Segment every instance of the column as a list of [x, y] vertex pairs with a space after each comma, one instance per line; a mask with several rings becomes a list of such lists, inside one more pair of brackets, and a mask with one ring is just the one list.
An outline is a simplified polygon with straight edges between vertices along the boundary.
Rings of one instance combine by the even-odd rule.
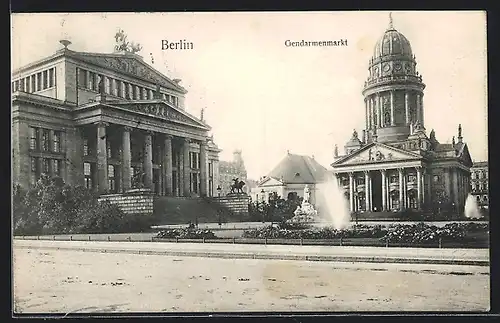
[[203, 196], [207, 196], [208, 177], [207, 170], [207, 161], [208, 163], [207, 156], [207, 144], [206, 140], [202, 140], [200, 144], [200, 195]]
[[122, 137], [122, 177], [123, 191], [125, 192], [131, 188], [131, 155], [130, 136], [131, 128], [127, 126], [123, 128]]
[[422, 192], [422, 171], [421, 167], [416, 167], [417, 175], [417, 209], [421, 210]]
[[395, 126], [395, 121], [394, 104], [394, 91], [390, 91], [390, 104], [391, 122], [391, 126]]
[[450, 171], [452, 170], [452, 175], [453, 193], [453, 200], [455, 204], [455, 206], [459, 211], [459, 205], [458, 178], [458, 169], [456, 168], [454, 169], [450, 169]]
[[191, 192], [190, 187], [190, 165], [189, 160], [190, 144], [190, 140], [187, 138], [184, 139], [183, 152], [183, 190], [184, 196], [190, 196]]
[[365, 97], [364, 104], [365, 102], [365, 129], [369, 130], [369, 112], [368, 105], [368, 101]]
[[98, 188], [98, 192], [102, 194], [108, 190], [107, 157], [107, 149], [106, 140], [107, 142], [106, 133], [106, 128], [108, 124], [104, 122], [98, 122], [97, 125], [97, 166]]
[[172, 155], [172, 135], [165, 135], [164, 146], [163, 166], [164, 168], [164, 183], [165, 195], [169, 196], [173, 195], [173, 185], [172, 170], [173, 166]]
[[152, 151], [152, 137], [153, 133], [151, 132], [146, 132], [144, 136], [144, 151], [143, 170], [145, 174], [144, 179], [144, 187], [153, 190], [153, 174]]
[[406, 125], [409, 125], [410, 121], [409, 110], [409, 93], [407, 92], [405, 92], [405, 111]]
[[401, 212], [403, 209], [404, 211], [404, 195], [403, 176], [403, 169], [401, 168], [398, 169], [399, 177], [399, 204]]
[[386, 211], [387, 209], [387, 196], [386, 177], [386, 171], [384, 168], [383, 170], [379, 170], [381, 171], [382, 179], [382, 211]]
[[350, 211], [353, 212], [354, 212], [354, 175], [353, 173], [349, 173], [349, 191], [350, 207]]
[[372, 97], [370, 97], [370, 109], [371, 117], [372, 127], [375, 128], [376, 126], [374, 111], [374, 101]]
[[370, 180], [369, 171], [365, 171], [365, 204], [366, 204], [365, 208], [367, 212], [371, 211], [371, 193]]
[[407, 178], [406, 173], [407, 172], [403, 171], [403, 209], [405, 209], [408, 207], [408, 203], [407, 198], [408, 200], [407, 183]]
[[377, 102], [378, 120], [379, 128], [381, 128], [384, 126], [383, 123], [383, 119], [382, 102], [382, 98], [378, 92], [377, 97]]
[[417, 120], [421, 122], [420, 109], [421, 111], [421, 96], [422, 95], [418, 94], [416, 96], [416, 104], [417, 102], [416, 111], [416, 116]]

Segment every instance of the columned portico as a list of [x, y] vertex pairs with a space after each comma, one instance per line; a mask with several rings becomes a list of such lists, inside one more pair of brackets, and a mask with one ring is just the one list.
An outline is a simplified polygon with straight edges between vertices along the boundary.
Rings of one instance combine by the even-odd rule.
[[164, 152], [163, 156], [164, 174], [164, 195], [170, 196], [173, 195], [173, 178], [172, 174], [173, 170], [172, 151], [172, 135], [165, 135], [164, 140]]
[[122, 138], [122, 176], [123, 190], [126, 191], [131, 188], [131, 172], [130, 174], [131, 166], [131, 154], [130, 137], [131, 127], [123, 127]]
[[189, 156], [190, 148], [190, 144], [191, 140], [188, 138], [184, 138], [183, 147], [183, 195], [185, 196], [189, 196], [191, 195], [190, 188], [190, 160]]
[[152, 150], [152, 137], [153, 133], [151, 132], [146, 132], [144, 136], [144, 152], [143, 169], [145, 174], [144, 179], [144, 186], [149, 189], [153, 190], [153, 173]]
[[354, 175], [353, 173], [349, 173], [349, 194], [350, 208], [351, 212], [355, 211], [354, 198]]
[[97, 163], [98, 185], [98, 189], [99, 193], [106, 193], [108, 189], [108, 177], [107, 154], [107, 146], [106, 127], [110, 124], [103, 122], [97, 122]]
[[399, 208], [400, 210], [404, 210], [405, 207], [404, 202], [404, 175], [403, 171], [404, 172], [402, 168], [400, 168], [398, 169], [399, 181]]
[[201, 181], [200, 188], [200, 195], [202, 196], [206, 196], [207, 194], [207, 185], [208, 181], [207, 170], [208, 162], [207, 157], [207, 142], [205, 141], [201, 141], [200, 146], [200, 183]]
[[366, 171], [364, 172], [365, 176], [365, 201], [366, 205], [365, 207], [366, 211], [371, 211], [371, 197], [372, 199], [371, 190], [371, 181], [370, 175], [368, 171]]
[[421, 167], [418, 167], [416, 168], [417, 172], [417, 208], [420, 209], [421, 209], [422, 199], [422, 171]]
[[386, 171], [387, 170], [384, 169], [380, 170], [382, 177], [382, 210], [385, 211], [387, 210], [387, 188], [386, 183], [387, 185], [386, 176]]

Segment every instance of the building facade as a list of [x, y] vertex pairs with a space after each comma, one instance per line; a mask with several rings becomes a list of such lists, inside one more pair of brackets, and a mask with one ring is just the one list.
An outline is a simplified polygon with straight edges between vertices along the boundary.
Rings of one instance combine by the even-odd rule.
[[425, 86], [419, 73], [416, 68], [417, 63], [408, 39], [394, 28], [391, 19], [389, 27], [375, 46], [374, 53], [368, 64], [369, 75], [363, 89], [365, 113], [365, 126], [360, 137], [355, 129], [351, 138], [344, 146], [344, 154], [340, 156], [336, 145], [332, 167], [340, 186], [344, 188], [352, 212], [364, 212], [434, 209], [451, 208], [458, 212], [462, 212], [469, 190], [471, 158], [466, 144], [463, 140], [461, 125], [458, 126], [457, 142], [454, 137], [451, 143], [442, 144], [436, 138], [435, 131], [431, 130], [428, 137], [425, 127], [423, 98]]
[[488, 161], [481, 161], [474, 163], [471, 169], [471, 193], [476, 199], [479, 207], [488, 208], [489, 204], [489, 182]]
[[233, 161], [219, 161], [219, 168], [220, 194], [223, 195], [227, 195], [231, 191], [231, 187], [234, 183], [234, 179], [239, 179], [239, 181], [243, 181], [247, 184], [243, 187], [243, 191], [248, 194], [249, 192], [249, 186], [247, 182], [247, 173], [242, 155], [242, 150], [235, 150], [233, 153]]
[[275, 195], [284, 199], [293, 199], [298, 197], [303, 198], [304, 189], [307, 184], [310, 190], [310, 203], [318, 208], [322, 202], [317, 193], [319, 189], [318, 185], [326, 182], [331, 175], [328, 170], [316, 161], [313, 157], [295, 154], [288, 152], [286, 156], [266, 176], [262, 177], [257, 186], [251, 192], [252, 201], [264, 202], [262, 201], [268, 201], [270, 195]]
[[68, 49], [69, 41], [61, 41], [64, 47], [52, 55], [14, 71], [12, 77], [12, 141], [13, 181], [25, 188], [33, 186], [42, 173], [62, 177], [69, 185], [84, 185], [101, 193], [120, 193], [135, 187], [149, 188], [158, 195], [181, 196], [213, 196], [218, 183], [218, 161], [219, 149], [209, 134], [211, 128], [202, 120], [185, 111], [184, 100], [187, 92], [180, 84], [178, 79], [171, 80], [143, 61], [142, 57], [125, 49], [109, 54], [79, 52]]

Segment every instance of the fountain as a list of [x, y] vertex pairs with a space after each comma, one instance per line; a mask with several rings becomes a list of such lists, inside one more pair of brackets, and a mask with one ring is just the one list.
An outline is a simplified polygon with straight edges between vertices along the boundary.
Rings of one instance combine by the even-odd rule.
[[464, 216], [470, 219], [478, 219], [482, 217], [480, 213], [479, 208], [477, 204], [476, 198], [470, 194], [469, 194], [466, 200], [464, 210]]
[[327, 182], [319, 185], [319, 192], [323, 202], [322, 213], [323, 222], [324, 220], [329, 224], [333, 225], [334, 228], [339, 230], [347, 228], [350, 224], [351, 217], [350, 215], [348, 202], [344, 194], [344, 190], [338, 185], [338, 181], [334, 176], [330, 176]]
[[308, 222], [313, 222], [317, 221], [317, 210], [315, 210], [313, 205], [310, 202], [310, 190], [307, 183], [304, 188], [304, 195], [302, 203], [297, 208], [294, 212], [295, 216], [288, 221], [293, 222], [297, 222], [301, 223]]

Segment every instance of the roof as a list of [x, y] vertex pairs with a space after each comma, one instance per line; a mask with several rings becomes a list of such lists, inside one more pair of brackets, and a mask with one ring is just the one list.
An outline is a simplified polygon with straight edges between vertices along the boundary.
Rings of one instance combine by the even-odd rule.
[[488, 161], [477, 161], [479, 162], [474, 162], [472, 167], [474, 168], [478, 167], [476, 168], [481, 167], [487, 167], [488, 165]]
[[144, 61], [141, 56], [126, 52], [106, 53], [79, 52], [66, 49], [62, 49], [55, 52], [57, 53], [14, 70], [13, 73], [15, 75], [22, 71], [32, 68], [63, 56], [75, 59], [90, 64], [102, 67], [106, 69], [114, 70], [120, 73], [125, 73], [136, 77], [152, 84], [159, 84], [164, 87], [173, 90], [186, 94], [187, 90], [185, 89], [175, 81], [169, 78]]
[[322, 182], [326, 180], [329, 174], [328, 170], [311, 157], [288, 153], [274, 169], [268, 174], [266, 178], [274, 178], [281, 181], [285, 184], [313, 184]]

